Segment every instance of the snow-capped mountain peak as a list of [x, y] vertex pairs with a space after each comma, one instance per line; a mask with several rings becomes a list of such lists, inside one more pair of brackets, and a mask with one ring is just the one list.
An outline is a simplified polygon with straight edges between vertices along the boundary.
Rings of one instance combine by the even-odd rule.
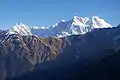
[[92, 24], [94, 28], [104, 28], [113, 27], [103, 19], [102, 19], [97, 16], [92, 16]]
[[61, 20], [61, 22], [67, 22], [65, 20]]
[[84, 17], [86, 18], [75, 16], [73, 18], [73, 25], [75, 25], [84, 26], [89, 19], [90, 18]]
[[36, 26], [31, 26], [30, 29], [44, 29], [42, 30], [47, 29], [49, 29], [49, 27], [43, 26], [40, 27]]
[[9, 31], [9, 34], [14, 34], [27, 35], [32, 35], [30, 28], [30, 27], [22, 23], [18, 23], [12, 27]]
[[87, 17], [82, 17], [74, 16], [73, 19], [66, 21], [61, 21], [58, 23], [57, 23], [54, 25], [53, 26], [50, 33], [52, 34], [49, 36], [63, 37], [67, 36], [74, 35], [84, 34], [91, 31], [96, 28], [108, 28], [113, 27], [111, 25], [104, 20], [100, 18], [97, 16], [93, 16], [89, 18]]
[[58, 23], [54, 23], [56, 24], [52, 25], [52, 29], [53, 28], [58, 25]]

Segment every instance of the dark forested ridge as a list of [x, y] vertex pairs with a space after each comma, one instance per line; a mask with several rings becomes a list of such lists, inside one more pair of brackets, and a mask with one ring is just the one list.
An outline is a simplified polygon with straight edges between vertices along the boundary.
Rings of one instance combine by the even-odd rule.
[[90, 80], [88, 79], [93, 80], [119, 80], [120, 78], [119, 73], [120, 75], [120, 51], [115, 52], [114, 50], [107, 50], [102, 53], [104, 54], [108, 53], [107, 54], [111, 53], [111, 55], [104, 56], [104, 55], [99, 56], [99, 58], [94, 61], [84, 60], [79, 62], [75, 62], [70, 64], [60, 66], [47, 69], [39, 70], [40, 71], [35, 71], [30, 73], [14, 79], [12, 80]]

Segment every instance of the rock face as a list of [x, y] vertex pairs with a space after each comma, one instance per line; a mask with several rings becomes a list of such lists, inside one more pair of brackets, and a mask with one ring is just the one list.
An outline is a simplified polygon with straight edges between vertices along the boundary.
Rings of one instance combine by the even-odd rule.
[[[50, 38], [44, 39], [34, 35], [28, 36], [23, 36], [15, 34], [10, 34], [12, 35], [8, 35], [2, 36], [1, 41], [0, 44], [0, 78], [4, 78], [2, 77], [6, 76], [10, 78], [16, 77], [22, 75], [22, 74], [33, 70], [35, 65], [39, 63], [40, 64], [44, 62], [56, 59], [62, 51], [66, 46], [66, 44], [65, 40], [54, 38]], [[2, 35], [1, 33], [0, 37]], [[4, 36], [4, 39], [2, 39], [3, 38]]]

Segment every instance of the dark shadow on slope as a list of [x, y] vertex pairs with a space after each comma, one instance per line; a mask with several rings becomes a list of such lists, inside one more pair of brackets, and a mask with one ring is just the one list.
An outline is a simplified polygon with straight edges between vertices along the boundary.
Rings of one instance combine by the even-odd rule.
[[[78, 61], [70, 64], [62, 65], [60, 66], [47, 69], [45, 69], [33, 72], [22, 76], [18, 78], [12, 80], [119, 80], [120, 78], [119, 73], [120, 75], [120, 51], [115, 52], [114, 50], [104, 50], [100, 56], [99, 54], [99, 58], [94, 61], [88, 60], [90, 59], [86, 60]], [[104, 55], [104, 54], [108, 54], [108, 55]], [[110, 52], [111, 55], [109, 55]]]

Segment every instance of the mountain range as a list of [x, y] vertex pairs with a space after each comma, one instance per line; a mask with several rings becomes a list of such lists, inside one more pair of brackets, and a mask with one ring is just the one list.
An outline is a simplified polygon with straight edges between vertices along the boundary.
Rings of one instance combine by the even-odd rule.
[[85, 18], [74, 16], [73, 19], [67, 21], [63, 20], [58, 23], [57, 23], [51, 27], [44, 27], [28, 26], [21, 23], [20, 24], [16, 24], [15, 26], [8, 30], [0, 30], [0, 80], [6, 80], [4, 79], [13, 80], [81, 80], [89, 79], [102, 80], [106, 80], [114, 78], [119, 76], [116, 72], [120, 71], [119, 67], [120, 61], [120, 54], [119, 56], [120, 48], [120, 24], [116, 27], [112, 26], [104, 20], [98, 17], [99, 16], [94, 16], [90, 18], [85, 17]]
[[42, 27], [32, 26], [28, 26], [22, 23], [17, 24], [12, 28], [9, 30], [10, 35], [11, 34], [19, 33], [21, 35], [30, 35], [34, 34], [42, 37], [63, 37], [73, 35], [79, 35], [84, 34], [93, 30], [93, 29], [100, 28], [111, 28], [112, 26], [104, 20], [100, 18], [97, 16], [93, 16], [89, 18], [85, 17], [84, 18], [82, 17], [74, 16], [73, 19], [65, 21], [66, 20], [62, 20], [58, 23], [54, 23], [56, 24], [51, 27]]

